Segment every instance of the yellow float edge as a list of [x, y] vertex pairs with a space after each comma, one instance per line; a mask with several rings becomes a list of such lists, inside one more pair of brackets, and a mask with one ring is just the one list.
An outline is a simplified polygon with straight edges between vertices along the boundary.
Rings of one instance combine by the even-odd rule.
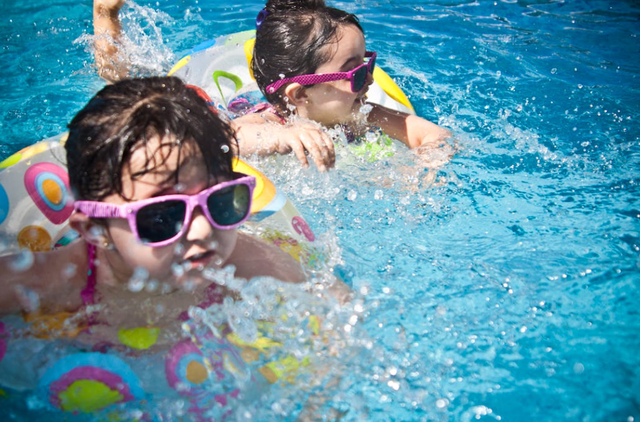
[[408, 98], [398, 85], [395, 82], [384, 70], [379, 67], [375, 67], [373, 74], [373, 78], [384, 91], [390, 97], [397, 102], [407, 107], [413, 111], [415, 111], [414, 108]]
[[240, 159], [236, 157], [233, 163], [233, 168], [235, 172], [241, 173], [254, 176], [256, 179], [256, 185], [254, 189], [252, 206], [251, 211], [252, 214], [259, 212], [275, 198], [276, 194], [276, 190], [275, 186], [264, 174]]
[[188, 63], [189, 63], [190, 59], [191, 59], [191, 55], [188, 55], [179, 60], [173, 68], [168, 72], [167, 76], [171, 76], [180, 69]]

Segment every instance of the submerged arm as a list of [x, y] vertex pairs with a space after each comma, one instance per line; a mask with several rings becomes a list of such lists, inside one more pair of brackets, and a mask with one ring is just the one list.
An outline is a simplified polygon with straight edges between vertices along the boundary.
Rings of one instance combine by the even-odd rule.
[[126, 78], [128, 71], [128, 64], [122, 60], [118, 48], [121, 35], [121, 26], [118, 15], [119, 11], [124, 4], [125, 0], [94, 0], [93, 7], [94, 40], [95, 60], [99, 75], [109, 82], [114, 82]]
[[7, 255], [0, 257], [0, 316], [15, 313], [22, 311], [33, 312], [42, 309], [57, 311], [77, 308], [80, 304], [79, 299], [79, 294], [73, 294], [69, 292], [79, 292], [86, 277], [82, 271], [86, 269], [86, 243], [79, 241], [62, 248], [47, 252], [24, 252], [19, 254]]

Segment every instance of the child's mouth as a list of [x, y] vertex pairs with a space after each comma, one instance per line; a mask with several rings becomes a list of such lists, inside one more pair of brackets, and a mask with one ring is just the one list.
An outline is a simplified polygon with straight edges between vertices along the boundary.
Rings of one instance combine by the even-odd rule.
[[184, 261], [190, 263], [192, 268], [196, 268], [198, 267], [207, 265], [211, 260], [216, 253], [213, 251], [208, 251], [201, 253], [191, 256]]

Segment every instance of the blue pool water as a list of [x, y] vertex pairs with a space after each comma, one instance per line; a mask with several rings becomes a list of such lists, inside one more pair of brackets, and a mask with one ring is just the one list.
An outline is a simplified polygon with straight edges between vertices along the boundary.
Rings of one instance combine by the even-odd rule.
[[[337, 169], [327, 174], [301, 169], [291, 158], [270, 159], [257, 164], [288, 194], [341, 264], [337, 268], [357, 292], [357, 309], [334, 310], [336, 359], [329, 360], [337, 385], [317, 387], [309, 379], [300, 386], [278, 386], [256, 401], [262, 408], [243, 407], [236, 419], [252, 414], [259, 420], [282, 420], [281, 409], [294, 409], [304, 390], [327, 390], [328, 405], [344, 412], [343, 421], [476, 421], [640, 421], [640, 292], [640, 5], [633, 1], [482, 1], [357, 1], [332, 3], [360, 15], [370, 48], [377, 50], [380, 64], [408, 94], [418, 113], [453, 130], [458, 152], [451, 162], [429, 173], [413, 154], [400, 148], [394, 158], [369, 164], [340, 149]], [[66, 123], [103, 83], [94, 73], [87, 35], [91, 33], [91, 7], [85, 2], [39, 0], [0, 5], [0, 59], [3, 64], [0, 111], [0, 160], [28, 144], [63, 131]], [[127, 32], [136, 42], [140, 73], [162, 74], [195, 44], [217, 36], [251, 28], [261, 5], [254, 1], [216, 2], [170, 0], [162, 2], [142, 2], [125, 9]], [[37, 413], [7, 411], [0, 396], [0, 411], [17, 420], [32, 420]]]

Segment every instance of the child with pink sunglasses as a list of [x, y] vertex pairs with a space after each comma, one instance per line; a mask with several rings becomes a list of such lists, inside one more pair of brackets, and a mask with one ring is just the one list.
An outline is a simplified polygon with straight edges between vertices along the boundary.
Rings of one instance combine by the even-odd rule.
[[[253, 55], [252, 70], [258, 86], [268, 102], [254, 108], [252, 112], [233, 120], [231, 124], [237, 135], [240, 155], [245, 156], [256, 154], [260, 156], [294, 153], [303, 166], [309, 166], [309, 157], [322, 172], [335, 165], [334, 142], [326, 131], [339, 125], [351, 140], [355, 140], [371, 128], [379, 128], [387, 135], [398, 140], [419, 153], [442, 149], [450, 155], [450, 148], [446, 142], [451, 132], [418, 116], [392, 110], [376, 104], [367, 103], [366, 94], [369, 86], [373, 81], [376, 53], [366, 51], [364, 33], [356, 16], [339, 9], [326, 6], [324, 0], [269, 0], [256, 19], [256, 40]], [[126, 65], [118, 60], [114, 42], [121, 35], [117, 11], [123, 6], [124, 0], [94, 0], [94, 27], [96, 36], [96, 60], [100, 74], [107, 79], [117, 79], [126, 74]]]
[[272, 106], [257, 113], [248, 114], [233, 121], [232, 125], [237, 133], [241, 155], [256, 153], [261, 155], [294, 152], [303, 165], [308, 165], [307, 154], [312, 158], [321, 171], [334, 166], [335, 155], [333, 142], [324, 129], [341, 125], [349, 135], [360, 136], [370, 127], [379, 127], [386, 134], [401, 141], [410, 148], [436, 149], [445, 146], [444, 142], [450, 135], [448, 131], [420, 117], [392, 110], [373, 103], [367, 116], [360, 111], [365, 104], [368, 87], [373, 81], [376, 53], [366, 51], [364, 33], [355, 15], [325, 5], [324, 0], [269, 0], [258, 16], [256, 23], [257, 28], [252, 65], [253, 74], [261, 91]]
[[[232, 168], [234, 135], [230, 128], [210, 111], [204, 99], [175, 77], [122, 80], [99, 91], [69, 124], [69, 137], [65, 144], [70, 185], [76, 200], [70, 224], [80, 235], [80, 239], [69, 245], [52, 251], [32, 254], [33, 264], [25, 268], [15, 266], [16, 256], [0, 257], [0, 316], [20, 312], [36, 315], [65, 315], [73, 317], [81, 336], [99, 336], [99, 340], [117, 342], [118, 331], [151, 326], [161, 329], [155, 346], [172, 344], [182, 322], [181, 314], [191, 306], [212, 300], [212, 282], [204, 276], [206, 269], [235, 266], [235, 276], [247, 279], [258, 276], [270, 276], [286, 282], [300, 282], [305, 278], [299, 263], [278, 248], [236, 230], [249, 216], [255, 179], [251, 176], [235, 173]], [[221, 299], [230, 293], [222, 286], [215, 285], [215, 297]], [[145, 288], [136, 288], [135, 283], [142, 282]]]

